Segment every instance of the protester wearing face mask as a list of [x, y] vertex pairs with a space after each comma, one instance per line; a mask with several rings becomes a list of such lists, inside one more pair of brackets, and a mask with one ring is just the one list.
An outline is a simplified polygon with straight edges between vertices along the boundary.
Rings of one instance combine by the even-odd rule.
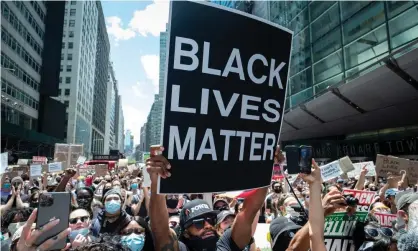
[[84, 209], [77, 209], [72, 212], [71, 213], [69, 217], [69, 226], [71, 229], [71, 231], [69, 235], [69, 239], [72, 247], [77, 247], [85, 244], [92, 241], [92, 239], [89, 234], [90, 234], [90, 228], [91, 220], [90, 215], [88, 211]]
[[97, 236], [102, 233], [118, 233], [131, 221], [131, 217], [122, 209], [122, 197], [121, 193], [119, 189], [112, 189], [107, 191], [103, 198], [104, 210], [99, 213], [94, 221], [92, 225], [92, 230], [93, 236]]
[[179, 216], [180, 213], [178, 208], [179, 200], [179, 196], [177, 195], [167, 195], [166, 199], [166, 203], [169, 217], [174, 216]]
[[[417, 210], [410, 212], [411, 207], [412, 208], [414, 209], [418, 208], [418, 194], [416, 193], [410, 193], [402, 195], [398, 200], [397, 199], [396, 206], [398, 211], [397, 214], [396, 227], [398, 231], [404, 230], [408, 230], [409, 232], [409, 222], [412, 214], [413, 214], [412, 218], [414, 221], [418, 221], [415, 219], [418, 219]], [[416, 224], [415, 227], [418, 227], [418, 224]], [[413, 205], [413, 207], [410, 206]]]
[[87, 210], [91, 216], [93, 215], [92, 213], [91, 204], [93, 200], [93, 196], [94, 196], [93, 192], [90, 188], [86, 187], [81, 188], [77, 189], [75, 193], [76, 195], [77, 208], [81, 208]]
[[152, 235], [148, 225], [143, 218], [139, 217], [138, 220], [133, 220], [120, 232], [121, 238], [121, 243], [126, 246], [132, 251], [155, 251], [154, 247]]

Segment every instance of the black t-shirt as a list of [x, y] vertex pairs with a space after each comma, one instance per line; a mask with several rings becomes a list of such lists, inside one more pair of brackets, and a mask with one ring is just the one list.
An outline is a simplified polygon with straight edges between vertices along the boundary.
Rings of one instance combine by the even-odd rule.
[[217, 243], [217, 251], [246, 251], [250, 250], [250, 247], [253, 242], [253, 240], [252, 238], [250, 242], [244, 249], [240, 249], [237, 245], [232, 238], [232, 228], [230, 228], [226, 230], [220, 238]]

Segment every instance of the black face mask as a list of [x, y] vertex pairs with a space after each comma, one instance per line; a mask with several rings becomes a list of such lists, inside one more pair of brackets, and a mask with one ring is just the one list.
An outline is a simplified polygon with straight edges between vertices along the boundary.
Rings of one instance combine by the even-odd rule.
[[31, 208], [38, 208], [39, 203], [37, 202], [31, 202], [30, 205]]
[[217, 250], [216, 245], [219, 239], [218, 235], [215, 233], [214, 232], [215, 236], [203, 239], [200, 237], [198, 237], [194, 236], [188, 239], [186, 245], [193, 251], [213, 251]]
[[167, 208], [173, 209], [177, 208], [178, 202], [180, 202], [176, 199], [167, 199], [166, 202]]
[[95, 182], [94, 180], [94, 184], [96, 184], [96, 185], [101, 183], [99, 182], [101, 181], [96, 180]]
[[274, 188], [274, 192], [277, 193], [281, 193], [282, 191], [282, 189], [280, 188]]
[[87, 199], [83, 198], [84, 199], [78, 199], [76, 200], [79, 207], [85, 209], [89, 209], [92, 201], [91, 199]]

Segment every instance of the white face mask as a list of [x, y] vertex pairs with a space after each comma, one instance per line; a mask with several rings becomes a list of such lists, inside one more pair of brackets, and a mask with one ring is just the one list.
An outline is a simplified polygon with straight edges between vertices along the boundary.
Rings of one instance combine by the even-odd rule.
[[296, 212], [292, 207], [287, 206], [285, 210], [286, 210], [286, 215], [296, 217], [300, 216], [300, 213]]

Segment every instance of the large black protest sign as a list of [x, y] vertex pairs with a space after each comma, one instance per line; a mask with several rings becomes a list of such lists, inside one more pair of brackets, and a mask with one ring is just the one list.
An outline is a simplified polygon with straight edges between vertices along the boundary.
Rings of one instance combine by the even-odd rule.
[[229, 10], [204, 2], [172, 1], [170, 9], [169, 48], [167, 67], [162, 143], [165, 148], [164, 155], [172, 165], [171, 178], [160, 180], [159, 193], [195, 193], [229, 191], [262, 187], [270, 184], [273, 164], [273, 157], [280, 131], [283, 115], [292, 37], [292, 33], [284, 28], [234, 10]]

